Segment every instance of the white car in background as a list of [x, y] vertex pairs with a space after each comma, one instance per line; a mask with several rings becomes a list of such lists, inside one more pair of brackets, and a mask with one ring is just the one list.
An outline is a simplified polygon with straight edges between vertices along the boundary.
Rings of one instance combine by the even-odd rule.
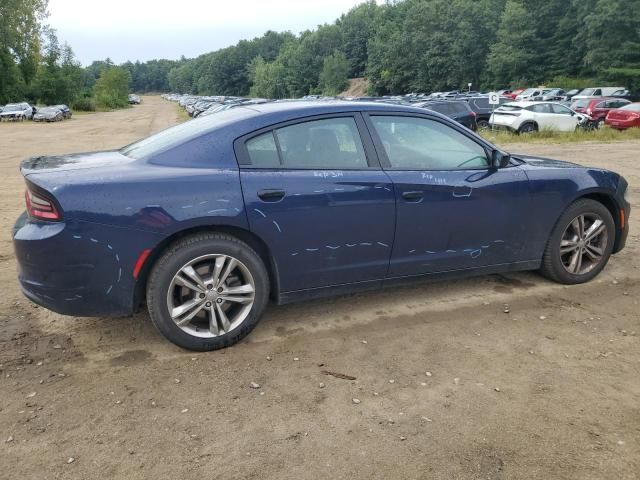
[[542, 88], [528, 88], [516, 96], [515, 100], [518, 101], [522, 101], [531, 100], [536, 97], [540, 96], [544, 93]]
[[511, 130], [518, 133], [529, 133], [544, 129], [569, 132], [575, 131], [583, 116], [577, 113], [565, 106], [554, 102], [512, 102], [503, 105], [497, 108], [492, 115], [490, 119], [490, 124]]

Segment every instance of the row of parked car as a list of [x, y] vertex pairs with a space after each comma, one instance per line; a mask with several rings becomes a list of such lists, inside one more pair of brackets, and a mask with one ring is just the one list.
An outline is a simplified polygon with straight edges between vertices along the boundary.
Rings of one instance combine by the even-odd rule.
[[[349, 97], [340, 99], [354, 101], [368, 101], [408, 105], [432, 110], [454, 119], [472, 130], [492, 128], [503, 128], [518, 133], [527, 133], [545, 129], [564, 131], [573, 131], [577, 128], [594, 129], [606, 124], [618, 129], [640, 126], [640, 118], [637, 114], [639, 103], [633, 103], [621, 95], [628, 90], [618, 87], [603, 87], [582, 91], [577, 96], [570, 92], [573, 100], [567, 100], [563, 89], [522, 89], [518, 91], [499, 91], [499, 105], [490, 105], [488, 93], [466, 91], [437, 92], [430, 94], [413, 93], [404, 95], [373, 97]], [[163, 95], [165, 99], [177, 102], [193, 117], [210, 115], [223, 110], [249, 104], [265, 103], [270, 100], [260, 98], [184, 95], [172, 93]], [[336, 100], [336, 98], [316, 95], [305, 96], [302, 100]], [[616, 96], [601, 97], [602, 93], [620, 94]], [[583, 96], [582, 92], [593, 94], [595, 96]]]
[[636, 99], [636, 96], [632, 95], [629, 90], [623, 87], [592, 87], [584, 89], [575, 89], [567, 91], [559, 88], [532, 87], [534, 88], [521, 88], [513, 90], [499, 90], [497, 93], [515, 100], [544, 101], [561, 101], [566, 102], [598, 97], [608, 97], [631, 100]]
[[162, 97], [168, 100], [178, 102], [180, 106], [184, 108], [188, 115], [194, 118], [201, 116], [206, 116], [241, 105], [256, 104], [269, 102], [268, 100], [259, 98], [247, 98], [231, 96], [208, 96], [186, 95], [172, 93], [162, 95]]
[[523, 133], [546, 129], [565, 131], [574, 131], [578, 126], [587, 129], [598, 129], [605, 125], [620, 130], [635, 127], [640, 127], [640, 102], [634, 103], [627, 99], [618, 97], [606, 97], [598, 96], [592, 97], [574, 96], [572, 101], [518, 101], [506, 103], [495, 110], [490, 121], [492, 125], [505, 128], [519, 133]]
[[56, 122], [71, 118], [72, 113], [68, 106], [63, 104], [51, 106], [40, 107], [36, 107], [26, 102], [8, 104], [4, 106], [0, 106], [0, 121], [21, 121], [32, 120], [36, 122]]

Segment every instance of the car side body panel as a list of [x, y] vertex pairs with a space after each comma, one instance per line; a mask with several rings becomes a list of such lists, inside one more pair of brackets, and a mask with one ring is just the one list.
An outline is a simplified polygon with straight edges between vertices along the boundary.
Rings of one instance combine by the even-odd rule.
[[[390, 105], [338, 102], [307, 104], [282, 103], [232, 109], [195, 122], [211, 122], [212, 128], [143, 159], [130, 159], [117, 151], [38, 158], [23, 163], [23, 172], [27, 183], [51, 196], [64, 214], [61, 222], [44, 222], [21, 216], [14, 229], [14, 242], [23, 289], [29, 298], [57, 312], [74, 315], [118, 315], [130, 313], [137, 307], [136, 293], [144, 280], [134, 278], [134, 269], [144, 251], [151, 250], [153, 259], [174, 236], [202, 228], [231, 228], [253, 233], [265, 244], [274, 263], [279, 302], [375, 287], [433, 271], [405, 272], [392, 280], [388, 270], [392, 247], [398, 240], [394, 231], [397, 187], [407, 179], [391, 178], [381, 167], [333, 176], [325, 170], [296, 172], [250, 172], [239, 169], [234, 143], [238, 138], [276, 124], [313, 116], [373, 111], [398, 112], [436, 118], [491, 149], [490, 145], [466, 129], [440, 115], [416, 108]], [[562, 211], [576, 198], [593, 191], [616, 196], [618, 204], [626, 208], [616, 173], [526, 159], [499, 172], [502, 176], [520, 172], [516, 185], [525, 186], [523, 172], [529, 181], [530, 209], [527, 214], [531, 234], [522, 234], [520, 245], [514, 235], [510, 255], [481, 265], [450, 265], [439, 274], [488, 272], [535, 268], [551, 228]], [[286, 203], [265, 205], [255, 195], [272, 184], [292, 193]], [[478, 205], [467, 212], [461, 198], [455, 213], [459, 230], [483, 209]], [[491, 234], [492, 222], [483, 225], [474, 224], [474, 229], [486, 228]], [[515, 232], [526, 232], [527, 226], [514, 225]], [[489, 210], [503, 207], [494, 203]], [[491, 183], [490, 174], [483, 181]]]

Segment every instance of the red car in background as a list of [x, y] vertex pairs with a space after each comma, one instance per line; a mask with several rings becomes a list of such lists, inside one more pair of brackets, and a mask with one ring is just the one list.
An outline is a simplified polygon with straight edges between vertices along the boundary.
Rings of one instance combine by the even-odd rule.
[[640, 102], [635, 103], [631, 103], [623, 107], [613, 110], [608, 113], [605, 120], [605, 124], [613, 128], [621, 130], [633, 127], [640, 127]]
[[526, 88], [519, 88], [507, 93], [503, 94], [503, 95], [512, 99], [514, 101], [517, 96], [518, 95], [526, 90]]
[[626, 106], [631, 103], [629, 100], [617, 98], [605, 97], [606, 98], [599, 97], [597, 98], [584, 99], [576, 101], [572, 106], [575, 111], [585, 114], [591, 117], [593, 122], [600, 128], [604, 124], [606, 116], [611, 110]]

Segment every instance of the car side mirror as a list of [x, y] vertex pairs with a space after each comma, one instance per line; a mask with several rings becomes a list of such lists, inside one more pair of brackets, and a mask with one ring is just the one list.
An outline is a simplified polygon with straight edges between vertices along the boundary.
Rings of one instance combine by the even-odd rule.
[[495, 149], [497, 150], [493, 150], [491, 158], [491, 168], [504, 168], [508, 166], [510, 162], [511, 157], [508, 153]]

